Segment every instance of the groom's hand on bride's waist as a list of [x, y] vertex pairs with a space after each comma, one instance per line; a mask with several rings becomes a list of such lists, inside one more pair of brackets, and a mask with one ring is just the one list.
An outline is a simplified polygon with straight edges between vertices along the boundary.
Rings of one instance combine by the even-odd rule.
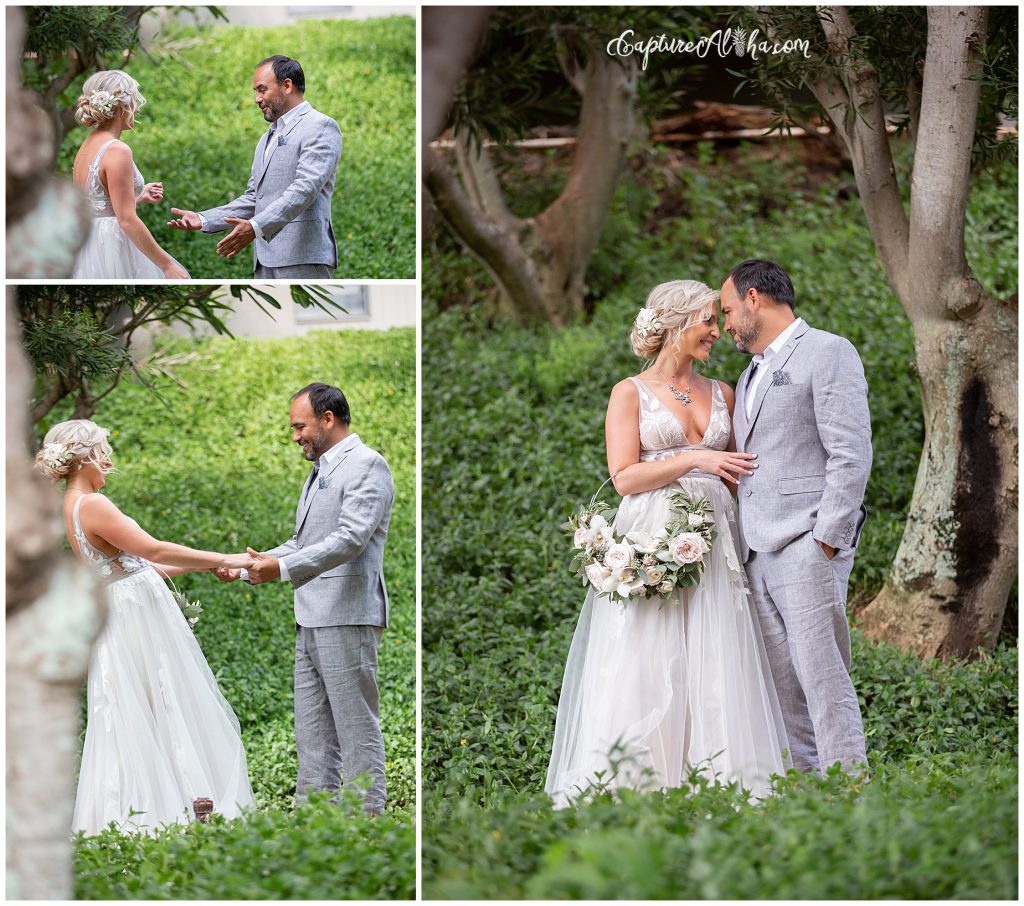
[[253, 242], [256, 237], [252, 223], [248, 220], [239, 218], [225, 217], [224, 222], [234, 224], [232, 231], [223, 239], [217, 243], [217, 254], [229, 260]]
[[248, 569], [249, 581], [253, 584], [260, 584], [264, 582], [280, 579], [281, 573], [279, 558], [271, 557], [247, 547], [247, 553], [256, 561]]

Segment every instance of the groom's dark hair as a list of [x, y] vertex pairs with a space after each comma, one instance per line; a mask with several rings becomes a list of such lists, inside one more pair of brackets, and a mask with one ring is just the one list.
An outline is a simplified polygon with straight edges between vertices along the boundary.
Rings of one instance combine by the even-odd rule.
[[343, 393], [339, 388], [320, 382], [314, 382], [301, 389], [292, 396], [292, 401], [308, 394], [310, 405], [318, 420], [328, 411], [332, 412], [338, 421], [348, 426], [351, 422], [349, 405]]
[[305, 84], [304, 73], [298, 61], [282, 55], [274, 55], [262, 61], [257, 65], [256, 69], [268, 63], [273, 64], [273, 69], [278, 85], [286, 79], [290, 79], [295, 87], [300, 93], [304, 93]]
[[772, 299], [778, 304], [784, 304], [793, 309], [795, 294], [791, 279], [781, 266], [772, 261], [760, 259], [749, 259], [733, 267], [728, 276], [732, 281], [739, 298], [743, 298], [751, 287], [760, 293]]

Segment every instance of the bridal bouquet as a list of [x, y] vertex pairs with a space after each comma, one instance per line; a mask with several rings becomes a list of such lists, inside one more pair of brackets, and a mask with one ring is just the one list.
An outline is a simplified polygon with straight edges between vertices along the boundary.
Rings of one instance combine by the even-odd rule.
[[623, 537], [616, 537], [611, 526], [616, 511], [601, 502], [592, 502], [587, 506], [583, 506], [560, 527], [571, 536], [575, 552], [570, 563], [576, 575], [584, 577], [598, 593], [622, 603], [629, 603], [632, 598], [664, 596], [681, 587], [694, 587], [699, 584], [707, 556], [716, 537], [712, 507], [707, 497], [692, 499], [681, 491], [670, 495], [672, 516], [663, 528], [653, 535], [641, 530], [630, 531]]
[[203, 612], [203, 608], [199, 600], [190, 601], [185, 594], [174, 588], [171, 592], [172, 596], [182, 612], [191, 628], [195, 626]]

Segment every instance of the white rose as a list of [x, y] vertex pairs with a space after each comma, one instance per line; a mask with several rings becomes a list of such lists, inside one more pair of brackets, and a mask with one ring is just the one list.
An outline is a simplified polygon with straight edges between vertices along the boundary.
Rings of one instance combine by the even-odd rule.
[[581, 527], [574, 532], [574, 548], [581, 549], [592, 543], [594, 539], [594, 534], [593, 530]]
[[592, 562], [585, 567], [585, 573], [593, 588], [599, 592], [603, 591], [603, 587], [605, 580], [611, 576], [611, 571], [602, 566], [600, 563]]
[[682, 533], [669, 541], [669, 552], [674, 562], [679, 565], [691, 564], [701, 561], [710, 548], [699, 534], [693, 533]]
[[604, 565], [614, 573], [619, 573], [628, 568], [632, 561], [633, 555], [633, 550], [628, 544], [620, 542], [611, 545], [605, 553], [603, 559]]
[[637, 551], [647, 554], [652, 553], [658, 545], [657, 539], [649, 533], [641, 529], [637, 529], [627, 533], [624, 538], [631, 543]]
[[674, 586], [671, 581], [665, 580], [658, 585], [657, 590], [659, 594], [666, 595], [672, 592]]
[[692, 527], [698, 527], [704, 524], [705, 520], [703, 515], [698, 513], [692, 513], [688, 515], [688, 524]]
[[626, 598], [630, 597], [640, 592], [644, 587], [644, 582], [637, 574], [629, 569], [620, 579], [616, 589], [617, 594], [621, 597]]

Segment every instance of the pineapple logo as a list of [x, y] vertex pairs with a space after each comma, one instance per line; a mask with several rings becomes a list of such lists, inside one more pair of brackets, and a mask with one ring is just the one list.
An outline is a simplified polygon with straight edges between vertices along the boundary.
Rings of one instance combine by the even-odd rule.
[[736, 55], [742, 58], [745, 54], [745, 49], [746, 33], [744, 29], [736, 29], [732, 35], [733, 48]]

